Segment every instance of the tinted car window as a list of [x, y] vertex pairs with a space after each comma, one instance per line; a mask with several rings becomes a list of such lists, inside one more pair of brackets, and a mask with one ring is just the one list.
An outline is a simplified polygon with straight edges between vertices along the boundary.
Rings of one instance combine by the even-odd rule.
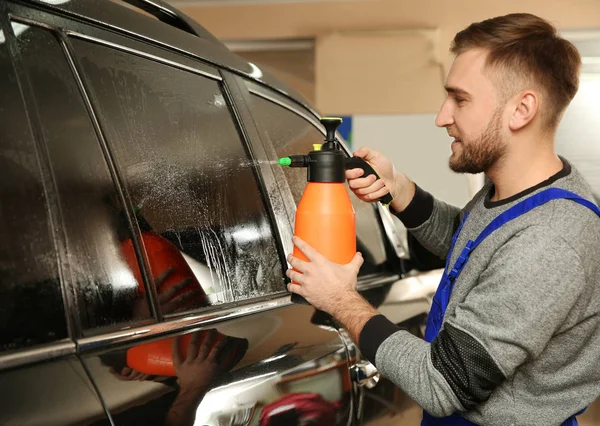
[[[164, 314], [194, 309], [208, 305], [241, 300], [285, 290], [282, 269], [271, 225], [254, 173], [254, 169], [238, 133], [219, 81], [123, 52], [83, 41], [73, 40], [80, 64], [104, 130], [129, 194], [134, 205], [153, 276], [160, 277], [158, 292], [164, 296], [160, 303]], [[164, 295], [175, 287], [175, 293]]]
[[67, 331], [59, 277], [59, 272], [45, 186], [48, 182], [42, 176], [38, 151], [35, 146], [18, 85], [16, 74], [10, 61], [6, 39], [2, 33], [3, 40], [0, 44], [0, 136], [0, 168], [1, 172], [0, 187], [0, 352], [60, 339], [67, 336]]
[[12, 24], [21, 30], [17, 39], [20, 53], [33, 93], [43, 136], [51, 162], [61, 210], [66, 240], [65, 264], [69, 273], [64, 278], [74, 285], [81, 324], [86, 334], [108, 327], [132, 325], [150, 316], [147, 301], [131, 269], [137, 262], [135, 256], [128, 258], [122, 241], [130, 238], [129, 230], [123, 220], [114, 185], [88, 114], [65, 57], [55, 37], [49, 31], [20, 24]]
[[[311, 123], [297, 114], [270, 101], [253, 94], [250, 99], [252, 109], [259, 128], [263, 135], [274, 147], [273, 160], [277, 157], [283, 157], [296, 154], [305, 154], [313, 149], [313, 144], [320, 144], [324, 142], [324, 135]], [[383, 266], [386, 259], [386, 254], [381, 229], [373, 205], [360, 201], [352, 192], [348, 191], [356, 214], [357, 234], [357, 249], [364, 255], [365, 263], [360, 271], [361, 275], [379, 271]], [[284, 173], [297, 206], [307, 182], [307, 169], [284, 167]]]

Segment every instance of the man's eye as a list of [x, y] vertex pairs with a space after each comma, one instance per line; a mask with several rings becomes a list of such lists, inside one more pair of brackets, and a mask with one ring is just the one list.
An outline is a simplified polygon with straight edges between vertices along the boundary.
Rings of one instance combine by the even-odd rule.
[[457, 97], [456, 96], [455, 100], [458, 104], [459, 102], [459, 104], [464, 102], [465, 100], [465, 99]]

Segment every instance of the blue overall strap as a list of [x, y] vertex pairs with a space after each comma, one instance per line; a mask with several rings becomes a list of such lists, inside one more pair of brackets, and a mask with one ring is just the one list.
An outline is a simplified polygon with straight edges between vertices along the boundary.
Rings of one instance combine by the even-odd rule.
[[489, 223], [487, 227], [480, 234], [475, 241], [469, 240], [462, 251], [453, 268], [447, 273], [452, 284], [462, 270], [471, 252], [484, 240], [492, 233], [508, 222], [550, 201], [557, 199], [569, 199], [578, 203], [590, 209], [600, 216], [600, 209], [593, 203], [572, 192], [558, 188], [548, 188], [520, 202], [502, 213]]
[[563, 189], [555, 188], [548, 188], [526, 199], [507, 210], [494, 219], [482, 232], [477, 238], [473, 244], [473, 248], [480, 244], [486, 237], [506, 223], [522, 215], [535, 208], [555, 199], [570, 199], [590, 209], [600, 216], [600, 209], [593, 203], [572, 192]]
[[[559, 199], [569, 199], [588, 208], [600, 216], [600, 208], [593, 203], [572, 192], [557, 188], [548, 188], [520, 202], [502, 213], [493, 220], [488, 225], [474, 241], [470, 240], [466, 243], [465, 247], [457, 259], [453, 267], [449, 271], [449, 262], [458, 236], [466, 220], [467, 214], [452, 239], [452, 245], [447, 258], [445, 270], [433, 300], [425, 334], [425, 340], [429, 342], [433, 341], [441, 329], [444, 315], [449, 302], [454, 283], [462, 271], [468, 260], [471, 252], [487, 237], [506, 223], [552, 200]], [[437, 418], [424, 411], [421, 426], [470, 426], [475, 424], [462, 417], [457, 413], [447, 417]], [[561, 426], [578, 426], [576, 416], [582, 413], [585, 409], [575, 414], [563, 422]]]
[[462, 220], [461, 220], [457, 229], [452, 237], [451, 244], [446, 260], [445, 268], [444, 271], [449, 271], [449, 265], [454, 249], [455, 245], [464, 225], [466, 222], [470, 212], [466, 212]]
[[458, 237], [468, 217], [469, 212], [466, 212], [451, 240], [451, 245], [446, 258], [446, 262], [443, 275], [434, 295], [427, 320], [424, 338], [425, 341], [431, 343], [436, 337], [442, 325], [444, 315], [450, 295], [451, 289], [451, 284], [448, 279], [449, 263]]

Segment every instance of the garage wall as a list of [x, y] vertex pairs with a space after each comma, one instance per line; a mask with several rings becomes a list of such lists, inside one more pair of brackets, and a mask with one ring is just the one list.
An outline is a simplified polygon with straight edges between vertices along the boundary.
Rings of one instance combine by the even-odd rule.
[[442, 64], [437, 55], [438, 35], [437, 30], [406, 30], [404, 31], [386, 31], [341, 32], [318, 37], [316, 41], [315, 75], [316, 105], [322, 111], [328, 114], [334, 112], [341, 115], [360, 114], [413, 114], [436, 113], [445, 96], [443, 86], [445, 78]]
[[600, 28], [600, 3], [596, 0], [506, 0], [501, 2], [489, 0], [458, 0], [454, 1], [436, 0], [349, 0], [282, 2], [277, 3], [256, 1], [251, 4], [228, 4], [222, 1], [208, 2], [172, 0], [171, 2], [203, 25], [221, 39], [226, 40], [314, 38], [340, 31], [436, 29], [440, 31], [440, 53], [446, 65], [452, 60], [446, 49], [455, 33], [472, 22], [512, 12], [528, 12], [540, 15], [554, 22], [560, 29]]

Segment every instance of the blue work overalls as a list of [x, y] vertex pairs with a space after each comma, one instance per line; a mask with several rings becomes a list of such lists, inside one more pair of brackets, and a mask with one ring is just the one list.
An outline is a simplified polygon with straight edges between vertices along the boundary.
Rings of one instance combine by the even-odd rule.
[[[462, 228], [468, 217], [468, 213], [466, 213], [457, 230], [453, 236], [451, 246], [447, 257], [445, 269], [442, 278], [435, 294], [428, 318], [425, 334], [425, 340], [430, 343], [436, 338], [442, 326], [444, 315], [448, 305], [454, 283], [466, 264], [472, 251], [489, 235], [506, 223], [549, 201], [556, 199], [570, 199], [590, 209], [600, 216], [600, 210], [596, 205], [574, 193], [559, 188], [548, 188], [520, 202], [502, 213], [493, 220], [488, 225], [475, 240], [469, 240], [452, 268], [449, 268], [449, 262], [455, 245]], [[424, 411], [421, 426], [468, 426], [476, 424], [456, 414], [441, 418], [437, 418]], [[575, 416], [581, 413], [576, 413], [562, 423], [562, 426], [577, 426], [578, 423]]]

